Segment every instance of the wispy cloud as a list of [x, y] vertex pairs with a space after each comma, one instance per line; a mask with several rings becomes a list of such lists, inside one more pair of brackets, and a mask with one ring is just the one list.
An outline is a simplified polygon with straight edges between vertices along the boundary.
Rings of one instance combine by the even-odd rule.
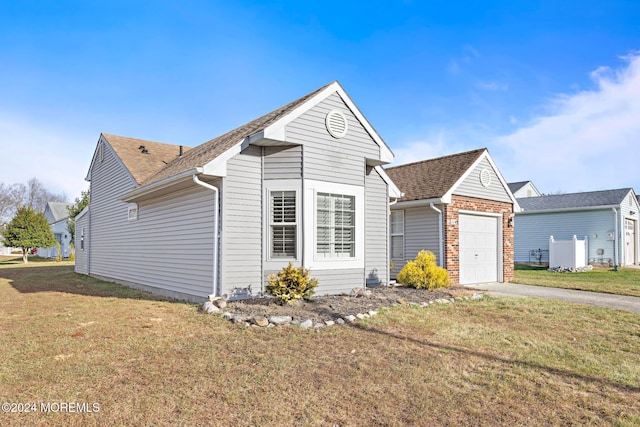
[[474, 84], [477, 89], [487, 91], [507, 91], [509, 87], [508, 88], [508, 84], [495, 81], [488, 81], [490, 82], [483, 81], [479, 81]]
[[509, 135], [499, 138], [496, 145], [499, 166], [508, 180], [533, 180], [542, 192], [565, 191], [582, 191], [612, 188], [640, 186], [640, 148], [638, 144], [640, 140], [640, 54], [636, 53], [623, 58], [625, 64], [617, 69], [599, 67], [590, 74], [596, 88], [554, 98], [546, 107], [547, 114], [536, 118], [529, 124]]

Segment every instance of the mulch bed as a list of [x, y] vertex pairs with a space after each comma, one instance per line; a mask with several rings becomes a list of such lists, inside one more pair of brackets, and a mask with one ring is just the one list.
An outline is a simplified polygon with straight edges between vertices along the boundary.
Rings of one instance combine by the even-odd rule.
[[229, 302], [224, 310], [238, 316], [248, 319], [256, 317], [291, 316], [294, 322], [310, 319], [315, 322], [344, 318], [349, 315], [365, 314], [369, 311], [400, 304], [420, 304], [439, 299], [447, 299], [464, 295], [471, 295], [470, 291], [462, 287], [455, 286], [432, 291], [404, 287], [380, 286], [379, 287], [369, 288], [370, 294], [353, 296], [349, 295], [315, 296], [309, 300], [304, 300], [282, 305], [274, 298], [268, 297]]

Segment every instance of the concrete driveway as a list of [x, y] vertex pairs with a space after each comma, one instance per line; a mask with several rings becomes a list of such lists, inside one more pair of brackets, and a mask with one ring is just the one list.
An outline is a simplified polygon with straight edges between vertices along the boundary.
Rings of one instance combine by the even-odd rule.
[[472, 289], [488, 291], [489, 295], [515, 297], [537, 297], [577, 303], [593, 305], [640, 313], [640, 297], [625, 296], [602, 293], [536, 286], [508, 283], [484, 283], [480, 284], [465, 285], [465, 287]]

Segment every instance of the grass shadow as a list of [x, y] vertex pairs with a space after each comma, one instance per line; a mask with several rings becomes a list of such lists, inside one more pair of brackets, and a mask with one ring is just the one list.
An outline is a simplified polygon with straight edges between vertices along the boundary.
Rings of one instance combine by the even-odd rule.
[[53, 292], [99, 297], [159, 301], [185, 303], [178, 300], [153, 294], [118, 284], [104, 281], [74, 272], [74, 265], [45, 265], [47, 266], [9, 267], [0, 268], [0, 286], [4, 280], [16, 290], [22, 294]]
[[492, 362], [496, 362], [507, 365], [518, 365], [527, 368], [546, 372], [552, 375], [602, 386], [606, 386], [624, 392], [640, 393], [640, 386], [635, 386], [620, 383], [604, 378], [600, 378], [569, 371], [565, 369], [546, 365], [529, 361], [520, 360], [513, 358], [502, 357], [497, 355], [462, 347], [431, 342], [423, 339], [390, 332], [355, 322], [346, 325], [367, 333], [380, 335], [386, 338], [414, 344], [422, 347], [426, 347], [445, 352], [450, 352], [468, 356], [480, 358]]

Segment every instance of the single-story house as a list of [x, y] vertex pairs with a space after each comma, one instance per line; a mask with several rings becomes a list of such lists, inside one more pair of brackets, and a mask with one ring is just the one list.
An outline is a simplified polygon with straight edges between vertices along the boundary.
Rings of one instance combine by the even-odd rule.
[[[63, 258], [68, 258], [70, 254], [71, 249], [70, 245], [71, 241], [71, 235], [68, 228], [69, 218], [68, 208], [72, 205], [66, 203], [58, 202], [48, 202], [43, 213], [51, 227], [51, 229], [56, 241], [60, 244], [60, 253]], [[55, 245], [48, 248], [38, 248], [36, 253], [40, 256], [46, 258], [53, 258], [57, 257], [58, 251]]]
[[291, 263], [308, 268], [319, 281], [317, 295], [342, 293], [389, 280], [388, 225], [390, 199], [400, 198], [400, 193], [381, 166], [394, 160], [392, 152], [338, 82], [333, 82], [261, 117], [191, 149], [179, 146], [106, 134], [100, 135], [86, 179], [90, 182], [91, 203], [76, 219], [76, 271], [81, 273], [183, 299], [200, 301], [212, 295], [238, 299], [262, 294], [269, 276]]
[[627, 265], [638, 264], [640, 205], [632, 188], [542, 196], [517, 199], [522, 209], [515, 216], [515, 261], [525, 263], [532, 261], [532, 254], [540, 254], [540, 262], [548, 262], [549, 239], [551, 235], [556, 240], [571, 240], [574, 235], [581, 240], [587, 237], [587, 254], [588, 262], [593, 263], [615, 265]]
[[520, 182], [508, 183], [508, 187], [517, 200], [518, 198], [531, 197], [537, 197], [543, 195], [535, 186], [532, 181], [522, 181]]
[[513, 280], [513, 214], [519, 206], [486, 148], [471, 151], [394, 167], [385, 170], [404, 194], [391, 208], [391, 257], [394, 266], [392, 277], [396, 276], [406, 262], [415, 258], [419, 250], [429, 250], [435, 254], [440, 265], [448, 270], [452, 283], [463, 284]]

